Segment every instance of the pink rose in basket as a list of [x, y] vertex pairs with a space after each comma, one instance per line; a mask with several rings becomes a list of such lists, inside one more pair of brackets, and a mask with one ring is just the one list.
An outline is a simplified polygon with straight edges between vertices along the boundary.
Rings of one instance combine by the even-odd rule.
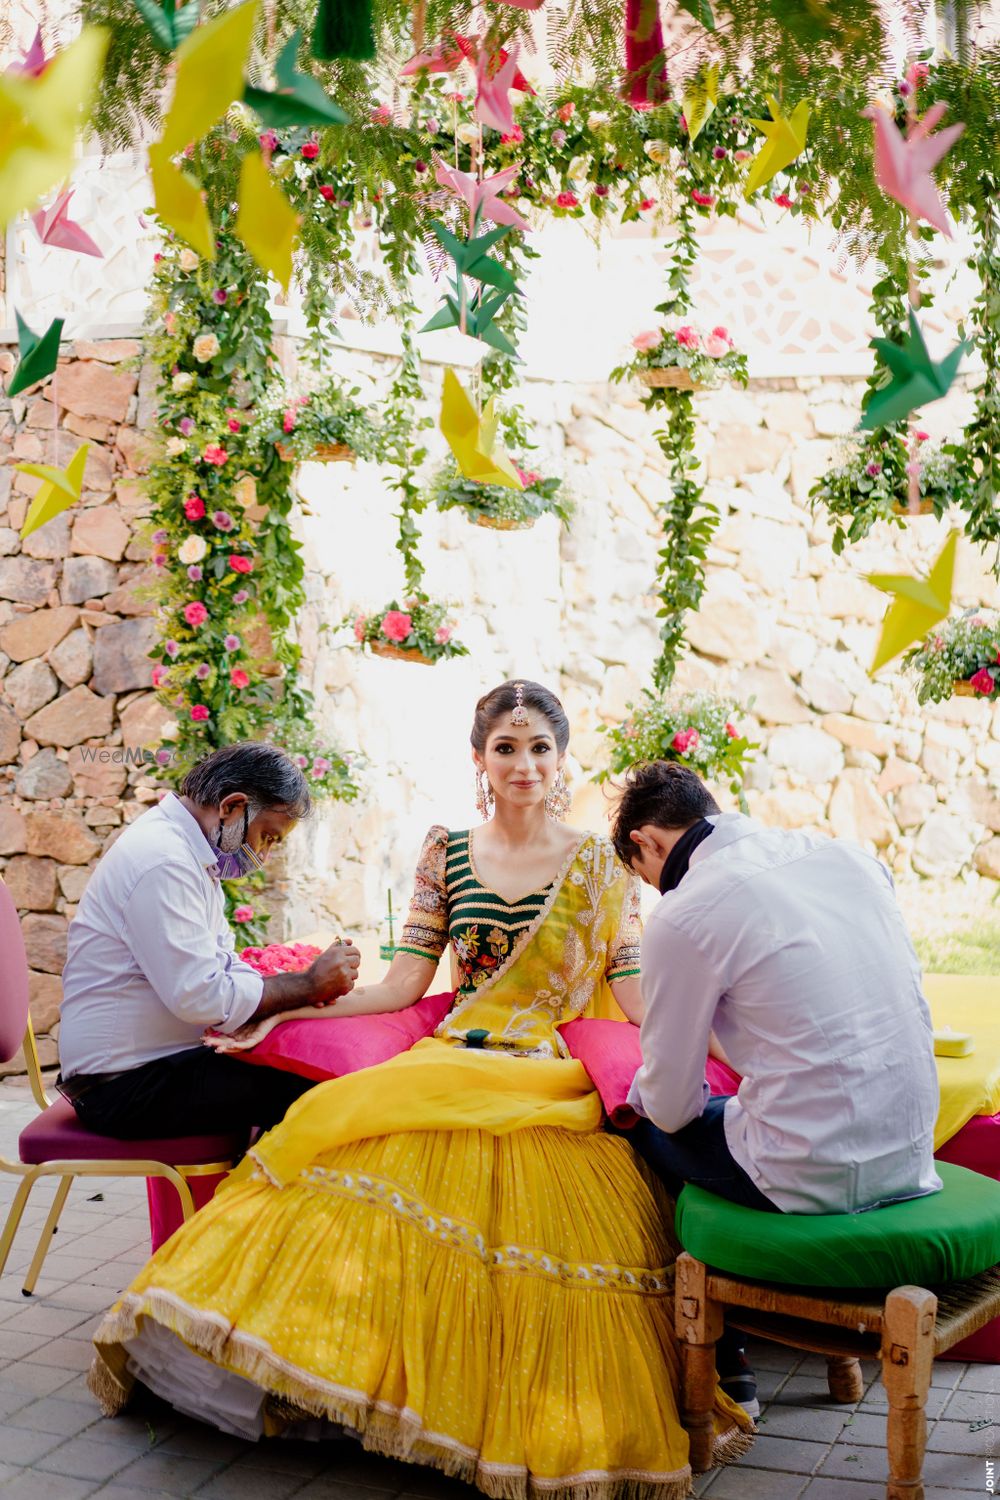
[[435, 631], [435, 643], [442, 645], [446, 644], [450, 640], [452, 633], [452, 628], [446, 625], [442, 625]]
[[367, 622], [366, 617], [362, 615], [358, 615], [354, 622], [353, 628], [355, 639], [360, 642], [364, 640]]
[[726, 340], [718, 337], [713, 333], [706, 338], [705, 345], [705, 352], [710, 358], [718, 359], [729, 353], [730, 346]]
[[658, 347], [661, 341], [661, 334], [659, 330], [647, 330], [636, 335], [632, 341], [633, 347], [640, 352], [647, 352]]
[[700, 340], [697, 331], [689, 325], [684, 325], [677, 329], [675, 334], [676, 342], [682, 347], [694, 350], [699, 348]]
[[989, 670], [984, 667], [977, 671], [969, 680], [974, 690], [981, 695], [990, 695], [994, 689], [994, 680]]
[[671, 747], [682, 755], [687, 754], [689, 750], [696, 748], [700, 742], [700, 735], [698, 730], [692, 726], [684, 730], [679, 731], [672, 737]]
[[390, 640], [401, 644], [410, 635], [412, 628], [412, 617], [400, 611], [388, 611], [382, 620], [381, 627], [382, 633]]

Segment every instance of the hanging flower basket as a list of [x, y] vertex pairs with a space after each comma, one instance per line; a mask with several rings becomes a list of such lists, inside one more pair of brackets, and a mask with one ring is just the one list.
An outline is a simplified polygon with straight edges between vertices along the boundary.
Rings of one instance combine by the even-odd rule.
[[[338, 443], [324, 443], [320, 442], [313, 447], [307, 458], [301, 461], [312, 462], [329, 463], [354, 460], [357, 456], [354, 450], [346, 444]], [[299, 461], [295, 451], [280, 441], [275, 444], [279, 455], [284, 462], [293, 463]]]
[[428, 656], [418, 648], [405, 648], [387, 641], [374, 641], [369, 643], [371, 653], [375, 656], [385, 659], [403, 660], [428, 665], [434, 665], [434, 659]]
[[691, 391], [701, 391], [709, 388], [706, 385], [693, 379], [688, 369], [678, 366], [655, 369], [642, 369], [637, 372], [638, 378], [642, 384], [651, 389], [670, 388]]
[[934, 514], [934, 501], [925, 497], [919, 500], [916, 510], [912, 510], [908, 503], [896, 502], [893, 506], [893, 513], [898, 516]]
[[481, 514], [473, 518], [474, 524], [480, 527], [497, 531], [525, 531], [533, 528], [535, 524], [535, 518], [522, 520], [516, 519], [505, 519]]
[[738, 702], [707, 692], [690, 692], [662, 697], [646, 691], [638, 704], [628, 704], [629, 713], [624, 722], [602, 726], [610, 749], [609, 767], [594, 778], [600, 783], [640, 763], [657, 760], [675, 761], [692, 768], [704, 777], [728, 782], [734, 793], [740, 794], [746, 771], [746, 764], [759, 746], [743, 735], [733, 722], [744, 710]]
[[969, 697], [983, 696], [978, 694], [976, 689], [970, 681], [966, 679], [962, 679], [953, 681], [952, 690], [952, 696]]
[[942, 702], [952, 697], [982, 698], [991, 701], [1000, 699], [1000, 621], [995, 614], [968, 610], [960, 616], [950, 619], [929, 634], [920, 645], [907, 652], [903, 660], [904, 667], [917, 679], [918, 702]]

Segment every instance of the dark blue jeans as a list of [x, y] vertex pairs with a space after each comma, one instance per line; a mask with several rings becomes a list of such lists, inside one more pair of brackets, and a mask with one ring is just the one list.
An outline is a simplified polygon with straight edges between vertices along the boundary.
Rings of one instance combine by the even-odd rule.
[[650, 1120], [642, 1118], [625, 1136], [658, 1176], [675, 1200], [685, 1183], [696, 1185], [730, 1201], [756, 1209], [773, 1212], [781, 1212], [758, 1188], [730, 1152], [724, 1130], [724, 1111], [728, 1096], [712, 1095], [702, 1115], [671, 1135], [663, 1131]]

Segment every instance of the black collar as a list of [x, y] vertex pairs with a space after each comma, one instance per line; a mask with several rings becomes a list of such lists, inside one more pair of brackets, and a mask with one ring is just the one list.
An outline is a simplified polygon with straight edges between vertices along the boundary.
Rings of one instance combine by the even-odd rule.
[[662, 895], [675, 889], [688, 871], [690, 858], [695, 848], [714, 831], [714, 825], [706, 819], [702, 818], [685, 830], [664, 863], [661, 873], [659, 888]]

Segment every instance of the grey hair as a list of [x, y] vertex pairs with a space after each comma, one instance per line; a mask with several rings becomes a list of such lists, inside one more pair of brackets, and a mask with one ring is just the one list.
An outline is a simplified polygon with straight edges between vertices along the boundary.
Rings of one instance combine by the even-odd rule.
[[312, 810], [312, 800], [305, 777], [285, 750], [265, 742], [247, 741], [226, 746], [207, 756], [189, 771], [180, 786], [180, 793], [201, 806], [216, 806], [232, 793], [242, 793], [261, 810], [278, 808], [298, 820], [307, 816]]

